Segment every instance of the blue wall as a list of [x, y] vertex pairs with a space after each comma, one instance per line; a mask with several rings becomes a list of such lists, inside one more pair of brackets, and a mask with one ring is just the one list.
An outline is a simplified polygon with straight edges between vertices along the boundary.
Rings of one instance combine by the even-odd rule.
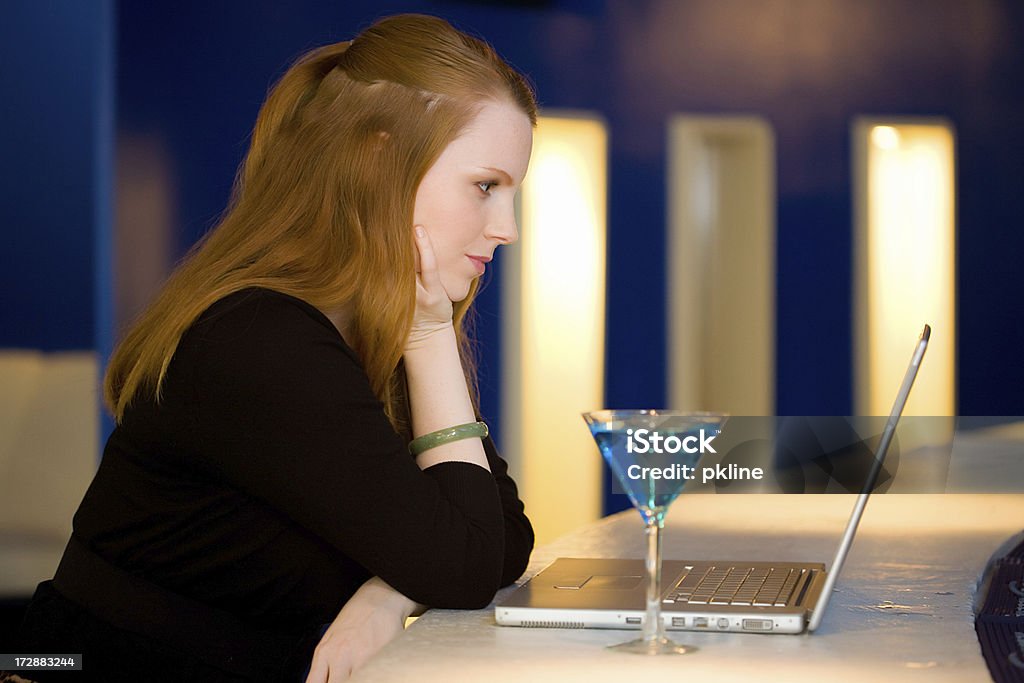
[[108, 258], [110, 250], [113, 130], [114, 14], [112, 1], [101, 0], [85, 3], [74, 0], [19, 0], [4, 4], [0, 34], [0, 274], [0, 347], [37, 348], [47, 350], [82, 349], [109, 349], [111, 285]]
[[[1024, 7], [1010, 0], [827, 0], [765, 3], [758, 0], [664, 0], [552, 1], [544, 9], [466, 2], [308, 2], [211, 3], [182, 9], [175, 3], [129, 3], [119, 12], [120, 126], [165, 137], [178, 168], [181, 248], [189, 244], [212, 224], [224, 205], [249, 130], [269, 84], [303, 49], [350, 36], [378, 16], [399, 11], [433, 11], [490, 40], [505, 57], [534, 78], [543, 106], [594, 110], [609, 120], [611, 135], [608, 373], [607, 405], [662, 405], [665, 399], [665, 334], [662, 297], [632, 297], [633, 293], [664, 291], [665, 120], [673, 112], [752, 113], [765, 117], [776, 129], [778, 148], [778, 410], [779, 414], [845, 414], [851, 411], [851, 223], [849, 126], [856, 115], [936, 115], [948, 117], [957, 128], [959, 163], [959, 409], [964, 414], [1024, 414], [1024, 364], [1012, 363], [1013, 350], [1024, 346], [1024, 324], [1017, 305], [1024, 289], [1016, 275], [1016, 258], [1024, 249], [1017, 199], [1024, 188], [1024, 137], [1015, 117], [1024, 105]], [[498, 289], [491, 285], [480, 301], [485, 410], [498, 416]], [[630, 333], [635, 320], [645, 321], [647, 334]]]
[[[270, 84], [295, 57], [312, 46], [349, 37], [380, 15], [403, 11], [431, 11], [485, 37], [535, 81], [543, 106], [598, 111], [611, 125], [611, 159], [607, 405], [663, 405], [666, 350], [662, 297], [632, 297], [635, 292], [664, 291], [665, 121], [674, 112], [757, 114], [767, 119], [776, 130], [778, 158], [778, 413], [783, 414], [845, 414], [851, 410], [850, 205], [849, 125], [856, 115], [939, 115], [956, 125], [958, 161], [959, 413], [964, 414], [1024, 414], [1024, 366], [1014, 356], [1024, 344], [1018, 255], [1024, 253], [1019, 199], [1024, 193], [1024, 130], [1017, 123], [1024, 101], [1024, 5], [1013, 0], [553, 0], [547, 3], [404, 2], [348, 0], [123, 3], [114, 14], [111, 4], [66, 2], [17, 3], [18, 21], [0, 30], [4, 93], [15, 93], [0, 109], [4, 161], [0, 344], [52, 348], [102, 347], [103, 313], [94, 300], [108, 301], [92, 251], [105, 240], [97, 219], [111, 196], [102, 179], [111, 146], [104, 142], [102, 110], [114, 71], [104, 66], [104, 50], [116, 33], [118, 133], [158, 138], [172, 155], [178, 253], [214, 224], [225, 203], [253, 121]], [[497, 416], [499, 294], [494, 282], [480, 299], [484, 409], [493, 421]], [[639, 319], [648, 329], [642, 336], [629, 331]]]

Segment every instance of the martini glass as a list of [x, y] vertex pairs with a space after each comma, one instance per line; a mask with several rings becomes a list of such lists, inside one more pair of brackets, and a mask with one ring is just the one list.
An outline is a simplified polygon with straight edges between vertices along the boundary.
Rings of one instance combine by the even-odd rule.
[[647, 572], [646, 610], [641, 638], [609, 647], [617, 651], [650, 655], [663, 654], [684, 654], [697, 650], [692, 646], [682, 646], [667, 638], [661, 616], [661, 578], [662, 556], [661, 534], [667, 510], [689, 479], [696, 477], [696, 467], [701, 455], [701, 445], [708, 446], [710, 438], [718, 435], [727, 417], [723, 414], [651, 410], [602, 410], [583, 414], [602, 455], [644, 520], [648, 549], [645, 565]]

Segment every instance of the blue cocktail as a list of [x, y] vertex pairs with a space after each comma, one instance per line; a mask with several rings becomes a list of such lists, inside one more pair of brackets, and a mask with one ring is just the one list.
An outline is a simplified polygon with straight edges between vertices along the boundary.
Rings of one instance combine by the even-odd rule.
[[648, 541], [648, 551], [645, 563], [648, 575], [646, 616], [643, 621], [643, 636], [639, 639], [613, 646], [615, 650], [645, 654], [683, 654], [697, 648], [678, 645], [666, 637], [661, 617], [661, 531], [667, 509], [690, 479], [697, 478], [696, 467], [703, 453], [714, 452], [714, 441], [726, 419], [725, 414], [648, 410], [603, 410], [583, 414], [602, 455], [631, 501], [643, 518]]

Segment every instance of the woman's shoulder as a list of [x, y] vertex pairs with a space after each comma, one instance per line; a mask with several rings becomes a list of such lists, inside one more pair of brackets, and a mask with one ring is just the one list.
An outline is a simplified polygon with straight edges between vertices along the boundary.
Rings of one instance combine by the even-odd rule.
[[291, 321], [298, 323], [314, 323], [331, 331], [335, 330], [333, 324], [319, 309], [300, 298], [271, 289], [262, 287], [248, 287], [222, 297], [207, 308], [197, 319], [197, 325], [211, 325], [224, 326], [239, 322], [244, 322], [247, 328], [255, 324]]
[[184, 343], [204, 346], [208, 351], [233, 346], [237, 351], [243, 347], [255, 350], [280, 348], [284, 346], [294, 348], [304, 340], [321, 349], [327, 345], [342, 350], [358, 363], [358, 359], [331, 322], [319, 309], [300, 298], [264, 287], [249, 287], [230, 294], [216, 301], [201, 314], [185, 336]]

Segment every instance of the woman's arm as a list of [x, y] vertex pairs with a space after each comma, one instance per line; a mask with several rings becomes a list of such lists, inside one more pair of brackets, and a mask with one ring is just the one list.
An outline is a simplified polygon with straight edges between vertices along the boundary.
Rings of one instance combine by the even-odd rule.
[[[405, 369], [408, 383], [410, 408], [414, 435], [419, 436], [438, 430], [475, 421], [476, 417], [467, 387], [452, 320], [453, 306], [442, 285], [430, 238], [420, 225], [414, 229], [419, 258], [419, 275], [417, 279], [417, 302], [411, 333], [404, 352]], [[423, 469], [442, 462], [467, 462], [491, 470], [480, 438], [473, 438], [440, 445], [417, 456], [417, 465]]]
[[[430, 239], [422, 228], [417, 225], [415, 232], [421, 273], [417, 281], [417, 306], [412, 331], [404, 355], [414, 435], [418, 436], [448, 427], [474, 421], [475, 417], [462, 366], [452, 320], [452, 305], [441, 284]], [[344, 606], [316, 648], [307, 683], [324, 683], [328, 680], [345, 679], [402, 630], [406, 618], [422, 607], [375, 577], [365, 583]], [[419, 455], [416, 463], [422, 470], [447, 461], [467, 462], [491, 470], [491, 461], [498, 455], [485, 452], [483, 440], [473, 438], [441, 445]], [[507, 479], [502, 461], [502, 477]]]
[[505, 586], [514, 582], [522, 576], [526, 569], [534, 546], [534, 532], [531, 524], [525, 513], [524, 506], [518, 495], [517, 487], [514, 481], [507, 473], [507, 464], [499, 455], [492, 440], [488, 437], [484, 441], [484, 448], [489, 461], [491, 470], [498, 488], [503, 513], [505, 544], [503, 570], [500, 585]]
[[[417, 307], [412, 331], [404, 355], [415, 436], [476, 420], [465, 379], [452, 322], [452, 306], [441, 284], [430, 238], [421, 227], [417, 225], [415, 232], [420, 265], [417, 283]], [[423, 469], [442, 462], [459, 461], [480, 465], [493, 473], [499, 492], [504, 520], [504, 557], [500, 586], [508, 585], [520, 577], [525, 570], [533, 548], [534, 534], [514, 482], [507, 474], [507, 466], [497, 452], [490, 437], [481, 440], [474, 438], [441, 445], [418, 455], [416, 464]]]

